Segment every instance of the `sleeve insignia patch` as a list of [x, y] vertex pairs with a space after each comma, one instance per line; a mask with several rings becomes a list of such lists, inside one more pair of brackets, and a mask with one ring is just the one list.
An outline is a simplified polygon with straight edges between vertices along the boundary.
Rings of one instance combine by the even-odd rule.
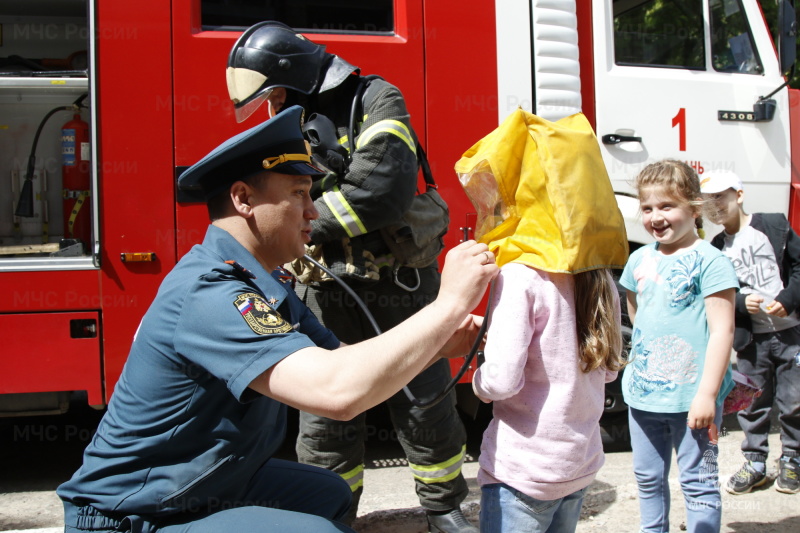
[[258, 335], [271, 335], [285, 333], [292, 331], [291, 325], [275, 310], [270, 307], [261, 295], [254, 293], [245, 293], [238, 296], [233, 303], [251, 329]]

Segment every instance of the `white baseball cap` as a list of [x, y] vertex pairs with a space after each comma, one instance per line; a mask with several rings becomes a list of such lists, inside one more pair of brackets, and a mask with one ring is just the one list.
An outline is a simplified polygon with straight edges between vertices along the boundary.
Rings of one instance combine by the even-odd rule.
[[743, 190], [742, 181], [733, 171], [723, 170], [705, 172], [700, 180], [701, 193], [706, 194], [712, 194], [722, 192], [730, 188], [736, 191]]

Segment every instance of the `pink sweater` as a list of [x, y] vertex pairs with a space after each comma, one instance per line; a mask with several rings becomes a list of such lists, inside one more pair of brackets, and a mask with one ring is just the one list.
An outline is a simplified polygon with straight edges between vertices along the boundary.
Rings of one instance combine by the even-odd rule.
[[494, 416], [483, 436], [478, 477], [479, 485], [502, 482], [536, 499], [553, 500], [566, 496], [589, 485], [604, 462], [604, 457], [598, 421], [603, 411], [605, 383], [616, 378], [616, 372], [601, 370], [583, 373], [579, 365], [574, 303], [574, 283], [571, 275], [548, 273], [515, 263], [504, 265], [497, 280], [484, 363], [474, 375], [474, 387], [480, 397], [494, 401]]

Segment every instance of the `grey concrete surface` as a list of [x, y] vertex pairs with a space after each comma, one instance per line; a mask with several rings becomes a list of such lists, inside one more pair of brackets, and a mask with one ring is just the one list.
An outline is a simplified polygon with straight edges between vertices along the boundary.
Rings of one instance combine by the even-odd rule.
[[[631, 467], [632, 461], [630, 450], [606, 453], [606, 462], [587, 493], [576, 533], [601, 533], [634, 532], [638, 530], [638, 491]], [[423, 533], [427, 531], [424, 516], [413, 493], [413, 483], [401, 467], [367, 470], [362, 507], [355, 528], [361, 533]], [[748, 495], [734, 496], [722, 491], [723, 515], [721, 533], [800, 533], [800, 494], [789, 495], [776, 492], [773, 479], [777, 476], [776, 454], [769, 459], [770, 482]], [[743, 434], [733, 416], [725, 419], [725, 429], [719, 440], [719, 465], [721, 482], [725, 482], [743, 464], [740, 447]], [[686, 530], [683, 498], [677, 479], [677, 466], [673, 460], [670, 475], [671, 505], [670, 519], [672, 532]], [[477, 524], [480, 495], [475, 479], [478, 464], [473, 461], [467, 463], [463, 469], [472, 491], [464, 506], [465, 515]], [[771, 450], [780, 450], [779, 436], [775, 425], [769, 438]]]

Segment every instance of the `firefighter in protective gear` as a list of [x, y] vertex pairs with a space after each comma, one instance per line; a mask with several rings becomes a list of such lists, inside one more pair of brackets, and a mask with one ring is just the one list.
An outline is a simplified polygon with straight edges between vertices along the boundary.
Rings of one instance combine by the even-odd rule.
[[[227, 68], [228, 89], [239, 121], [245, 119], [266, 102], [271, 116], [292, 105], [303, 105], [310, 123], [318, 115], [329, 119], [349, 164], [344, 172], [333, 172], [315, 182], [311, 193], [320, 216], [312, 224], [310, 255], [318, 256], [362, 298], [383, 332], [390, 329], [432, 301], [438, 292], [439, 278], [436, 261], [424, 268], [412, 269], [396, 265], [379, 230], [397, 222], [408, 209], [417, 190], [417, 141], [401, 91], [381, 78], [360, 76], [359, 69], [278, 22], [263, 22], [246, 30], [231, 50]], [[426, 509], [431, 532], [478, 532], [461, 513], [460, 504], [469, 492], [461, 470], [465, 455], [466, 433], [455, 407], [455, 393], [427, 410], [414, 407], [401, 391], [386, 402], [399, 440], [404, 448], [422, 506]], [[297, 450], [299, 461], [327, 468], [339, 473], [350, 485], [354, 499], [349, 519], [354, 520], [363, 486], [364, 446], [367, 430], [365, 413], [346, 423], [301, 412]], [[311, 276], [311, 284], [297, 287], [298, 295], [345, 344], [355, 343], [375, 335], [366, 315], [336, 282]], [[434, 397], [450, 379], [449, 363], [440, 360], [415, 378], [408, 386], [418, 399]], [[357, 110], [354, 140], [349, 138], [352, 109]]]

